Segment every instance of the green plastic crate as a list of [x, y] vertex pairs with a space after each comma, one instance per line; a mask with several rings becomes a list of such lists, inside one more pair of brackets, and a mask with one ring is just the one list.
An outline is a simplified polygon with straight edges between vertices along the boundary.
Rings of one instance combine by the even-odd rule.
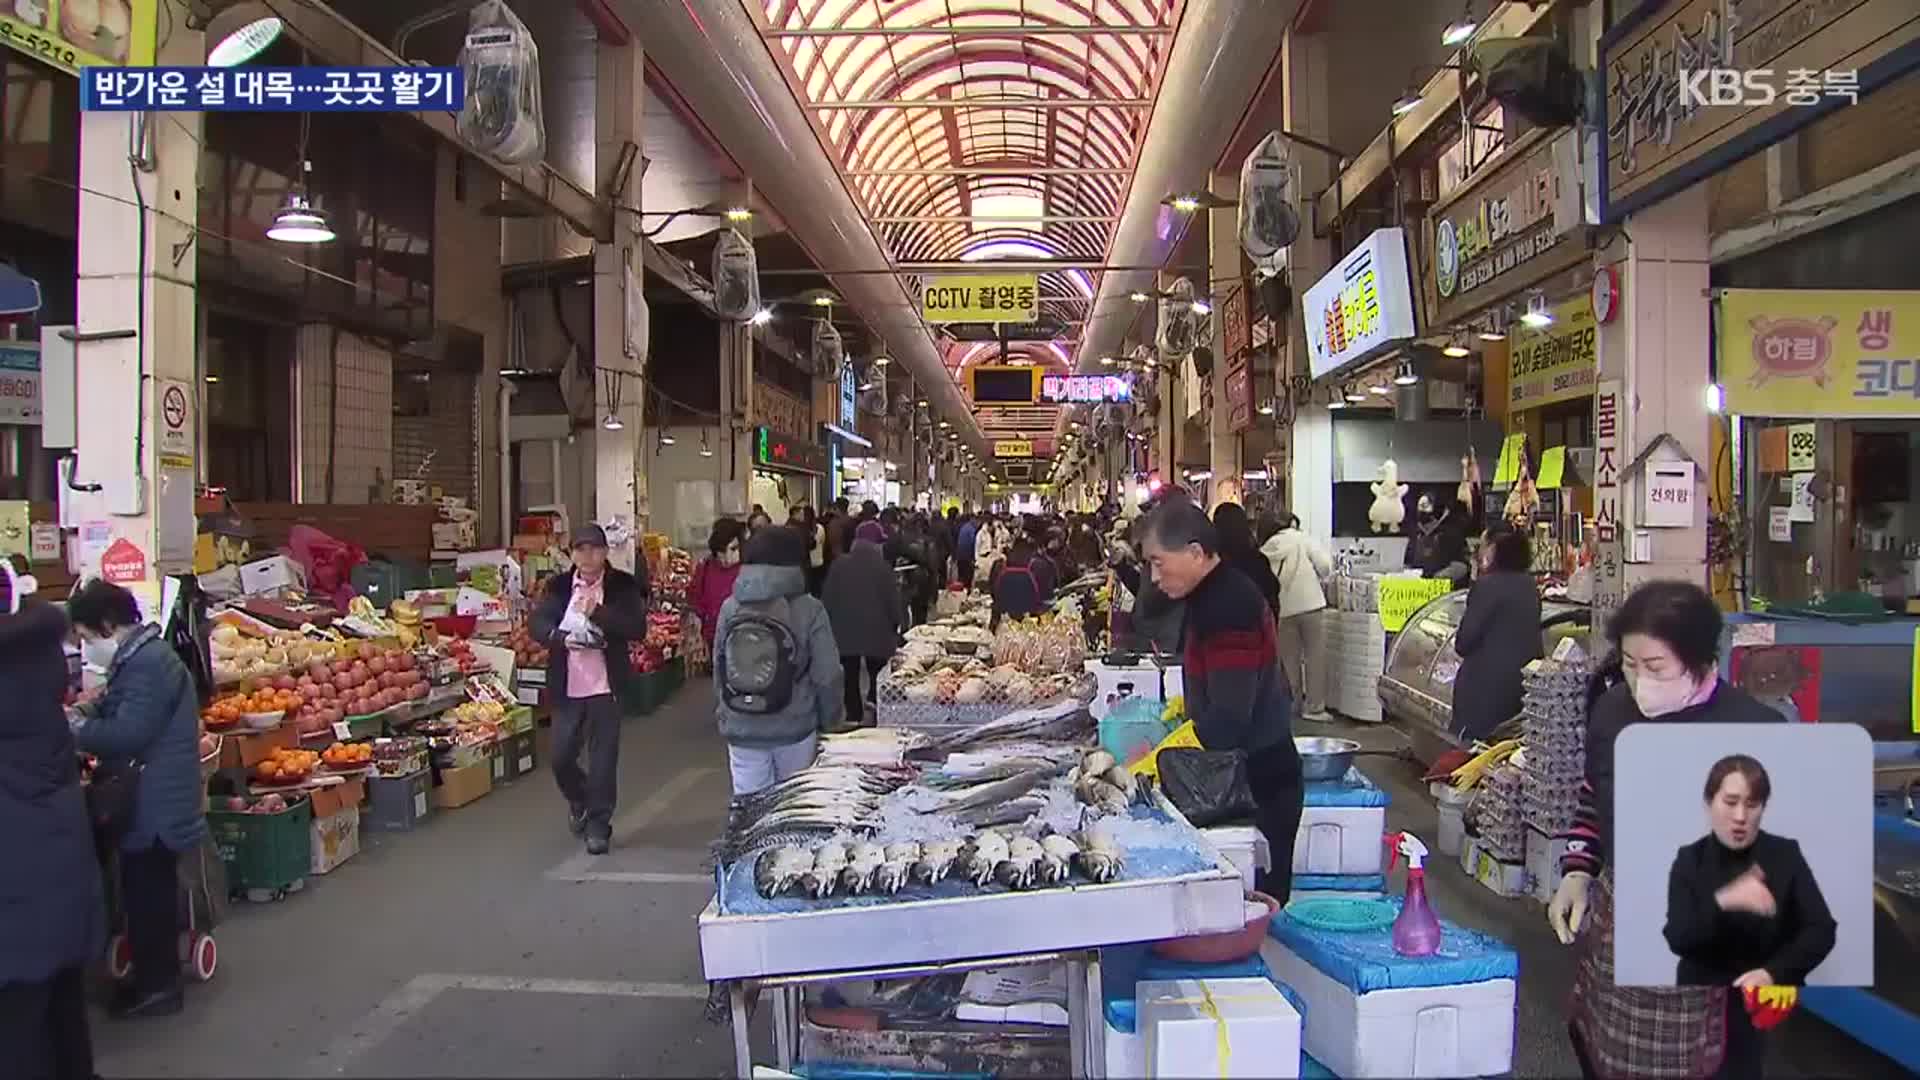
[[226, 868], [229, 888], [235, 891], [281, 891], [293, 887], [307, 876], [311, 863], [311, 843], [312, 803], [304, 798], [275, 815], [222, 810], [211, 810], [207, 816], [210, 831]]
[[663, 698], [661, 675], [657, 672], [635, 673], [630, 676], [619, 695], [624, 711], [630, 716], [646, 716], [657, 710]]

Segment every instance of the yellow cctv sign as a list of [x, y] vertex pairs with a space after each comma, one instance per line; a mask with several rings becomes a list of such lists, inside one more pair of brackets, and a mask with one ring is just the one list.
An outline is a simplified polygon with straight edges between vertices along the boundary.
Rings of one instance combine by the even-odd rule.
[[935, 324], [958, 323], [1022, 323], [1035, 321], [1038, 315], [1038, 291], [1037, 274], [982, 274], [929, 277], [922, 294], [922, 313], [927, 322]]
[[993, 443], [993, 453], [996, 458], [1028, 458], [1034, 456], [1034, 443], [1029, 440], [998, 440]]

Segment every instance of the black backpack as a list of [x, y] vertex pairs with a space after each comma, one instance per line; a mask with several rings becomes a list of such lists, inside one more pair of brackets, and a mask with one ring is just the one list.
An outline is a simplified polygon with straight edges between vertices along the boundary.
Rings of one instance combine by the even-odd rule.
[[792, 607], [784, 597], [768, 603], [740, 604], [734, 621], [729, 625], [717, 651], [716, 680], [723, 705], [734, 712], [750, 715], [765, 715], [780, 712], [791, 703], [800, 666], [799, 648], [789, 625]]

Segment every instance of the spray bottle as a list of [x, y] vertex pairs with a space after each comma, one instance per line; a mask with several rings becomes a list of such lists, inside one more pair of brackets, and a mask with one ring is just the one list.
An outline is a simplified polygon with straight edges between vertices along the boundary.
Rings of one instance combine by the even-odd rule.
[[1433, 955], [1438, 951], [1441, 940], [1441, 926], [1428, 901], [1424, 879], [1424, 862], [1429, 850], [1416, 836], [1408, 832], [1395, 832], [1385, 838], [1395, 847], [1390, 865], [1397, 865], [1400, 856], [1405, 856], [1409, 867], [1402, 910], [1393, 923], [1391, 941], [1397, 953], [1416, 957]]

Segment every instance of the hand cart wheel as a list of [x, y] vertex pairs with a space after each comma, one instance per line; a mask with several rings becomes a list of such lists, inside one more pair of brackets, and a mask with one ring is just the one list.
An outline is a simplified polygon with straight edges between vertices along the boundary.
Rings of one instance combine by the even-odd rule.
[[188, 966], [193, 978], [199, 982], [206, 982], [211, 980], [218, 966], [218, 948], [215, 939], [209, 934], [195, 931], [188, 934], [189, 961]]

